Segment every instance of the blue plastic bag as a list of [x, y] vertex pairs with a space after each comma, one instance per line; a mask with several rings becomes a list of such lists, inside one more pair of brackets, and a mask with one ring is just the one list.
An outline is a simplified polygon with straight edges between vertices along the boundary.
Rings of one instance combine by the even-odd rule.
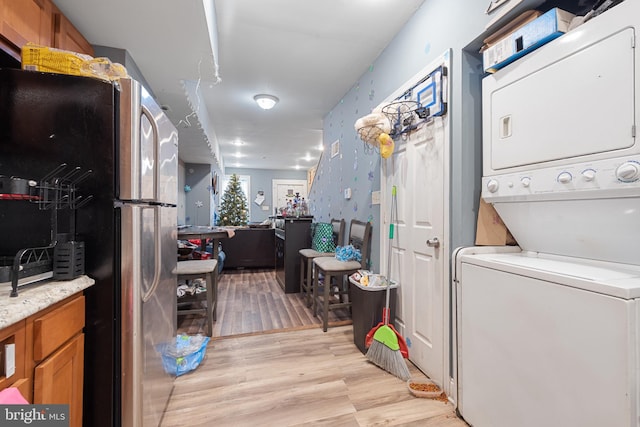
[[196, 369], [204, 358], [206, 351], [206, 347], [210, 339], [209, 337], [201, 335], [190, 336], [185, 334], [182, 334], [177, 336], [174, 342], [159, 344], [156, 348], [161, 355], [164, 369], [169, 374], [179, 376]]
[[335, 252], [335, 256], [338, 261], [352, 261], [352, 260], [360, 262], [362, 260], [362, 256], [360, 250], [356, 248], [352, 245], [347, 245], [345, 246], [337, 246]]

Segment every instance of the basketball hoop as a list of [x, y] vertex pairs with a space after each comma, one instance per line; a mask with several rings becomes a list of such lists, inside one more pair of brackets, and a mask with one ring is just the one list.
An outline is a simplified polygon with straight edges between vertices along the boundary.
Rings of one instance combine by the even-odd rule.
[[385, 115], [381, 113], [372, 113], [357, 120], [354, 127], [361, 140], [375, 148], [379, 146], [378, 136], [383, 133], [388, 133], [390, 129], [389, 123]]
[[395, 136], [402, 133], [403, 129], [411, 126], [414, 120], [413, 113], [419, 108], [420, 104], [418, 102], [409, 100], [407, 101], [394, 101], [381, 108], [382, 113], [386, 116], [391, 125], [392, 130], [390, 135]]

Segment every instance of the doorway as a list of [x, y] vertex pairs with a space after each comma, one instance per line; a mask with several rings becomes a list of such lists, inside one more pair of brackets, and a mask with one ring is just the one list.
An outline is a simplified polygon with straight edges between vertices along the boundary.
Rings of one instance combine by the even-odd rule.
[[272, 179], [272, 195], [273, 199], [272, 204], [277, 213], [279, 209], [285, 207], [287, 203], [287, 200], [293, 199], [298, 192], [300, 197], [306, 200], [308, 199], [307, 181], [303, 180], [288, 179], [284, 180], [280, 179]]
[[[397, 187], [397, 213], [395, 221], [396, 235], [389, 252], [389, 240], [380, 239], [381, 266], [386, 267], [387, 257], [391, 257], [391, 277], [399, 282], [395, 324], [409, 346], [410, 360], [433, 380], [444, 388], [448, 387], [446, 364], [449, 348], [446, 344], [449, 334], [449, 285], [449, 204], [446, 196], [449, 191], [449, 115], [446, 110], [449, 88], [446, 70], [450, 68], [450, 50], [407, 82], [386, 100], [382, 105], [388, 105], [399, 100], [421, 106], [429, 105], [429, 97], [439, 101], [430, 105], [427, 119], [402, 117], [403, 127], [406, 119], [414, 121], [407, 125], [408, 132], [395, 136], [395, 154], [382, 162], [381, 195], [381, 237], [389, 229], [392, 186]], [[439, 69], [440, 75], [434, 74]]]

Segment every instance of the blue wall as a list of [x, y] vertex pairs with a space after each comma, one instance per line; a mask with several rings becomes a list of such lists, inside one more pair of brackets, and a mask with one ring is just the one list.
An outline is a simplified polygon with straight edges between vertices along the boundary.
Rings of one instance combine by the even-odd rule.
[[[307, 171], [287, 170], [251, 169], [237, 168], [231, 168], [227, 167], [224, 172], [228, 178], [233, 174], [250, 176], [250, 186], [249, 190], [250, 194], [247, 195], [247, 200], [251, 205], [249, 222], [261, 222], [268, 218], [268, 216], [274, 214], [274, 208], [272, 205], [272, 179], [286, 179], [307, 180]], [[259, 189], [264, 191], [265, 200], [264, 204], [269, 206], [269, 210], [264, 211], [257, 205], [253, 202]], [[224, 192], [225, 188], [220, 188], [220, 195]]]
[[189, 186], [190, 191], [186, 191], [184, 186], [178, 190], [184, 192], [185, 214], [184, 222], [179, 218], [179, 223], [191, 225], [212, 225], [211, 218], [214, 204], [214, 198], [212, 190], [212, 166], [208, 164], [197, 164], [187, 163], [185, 166], [185, 175], [184, 180], [185, 186]]
[[[381, 206], [371, 204], [371, 192], [380, 189], [380, 157], [376, 154], [367, 154], [363, 143], [358, 137], [354, 128], [355, 121], [368, 113], [395, 90], [448, 50], [452, 50], [450, 71], [451, 94], [448, 111], [451, 115], [450, 216], [451, 231], [449, 248], [473, 244], [480, 191], [481, 165], [481, 79], [483, 75], [481, 57], [478, 51], [484, 38], [503, 22], [544, 2], [533, 0], [525, 0], [501, 21], [487, 30], [485, 26], [495, 17], [484, 13], [490, 1], [446, 0], [427, 0], [352, 87], [326, 116], [323, 125], [323, 137], [324, 151], [309, 195], [313, 213], [321, 222], [334, 217], [343, 217], [347, 223], [353, 218], [371, 221], [374, 226], [372, 251], [373, 269], [379, 271], [380, 236], [378, 232]], [[331, 144], [339, 140], [341, 148], [339, 156], [331, 157]], [[352, 188], [352, 198], [346, 201], [343, 196], [344, 188]]]
[[[179, 224], [200, 225], [214, 225], [213, 212], [217, 211], [221, 196], [225, 189], [221, 187], [223, 178], [220, 171], [207, 164], [199, 164], [185, 163], [184, 168], [184, 178], [179, 181], [184, 183], [179, 190], [184, 200], [184, 218], [178, 217]], [[307, 180], [307, 171], [285, 170], [250, 169], [237, 168], [225, 168], [226, 178], [234, 174], [250, 176], [250, 194], [246, 195], [248, 203], [252, 204], [249, 222], [262, 222], [275, 212], [271, 206], [272, 196], [272, 179], [284, 179]], [[264, 211], [253, 202], [258, 190], [264, 191], [265, 204], [269, 206], [269, 210]], [[218, 194], [213, 194], [212, 179], [214, 173], [218, 174]], [[185, 185], [189, 185], [190, 191], [185, 191]]]

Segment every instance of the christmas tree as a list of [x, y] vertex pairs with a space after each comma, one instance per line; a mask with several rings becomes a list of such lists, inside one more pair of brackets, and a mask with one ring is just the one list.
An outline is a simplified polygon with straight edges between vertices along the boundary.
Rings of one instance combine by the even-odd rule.
[[241, 226], [247, 224], [247, 198], [242, 190], [238, 176], [233, 174], [222, 196], [220, 208], [220, 216], [219, 225], [226, 226]]

